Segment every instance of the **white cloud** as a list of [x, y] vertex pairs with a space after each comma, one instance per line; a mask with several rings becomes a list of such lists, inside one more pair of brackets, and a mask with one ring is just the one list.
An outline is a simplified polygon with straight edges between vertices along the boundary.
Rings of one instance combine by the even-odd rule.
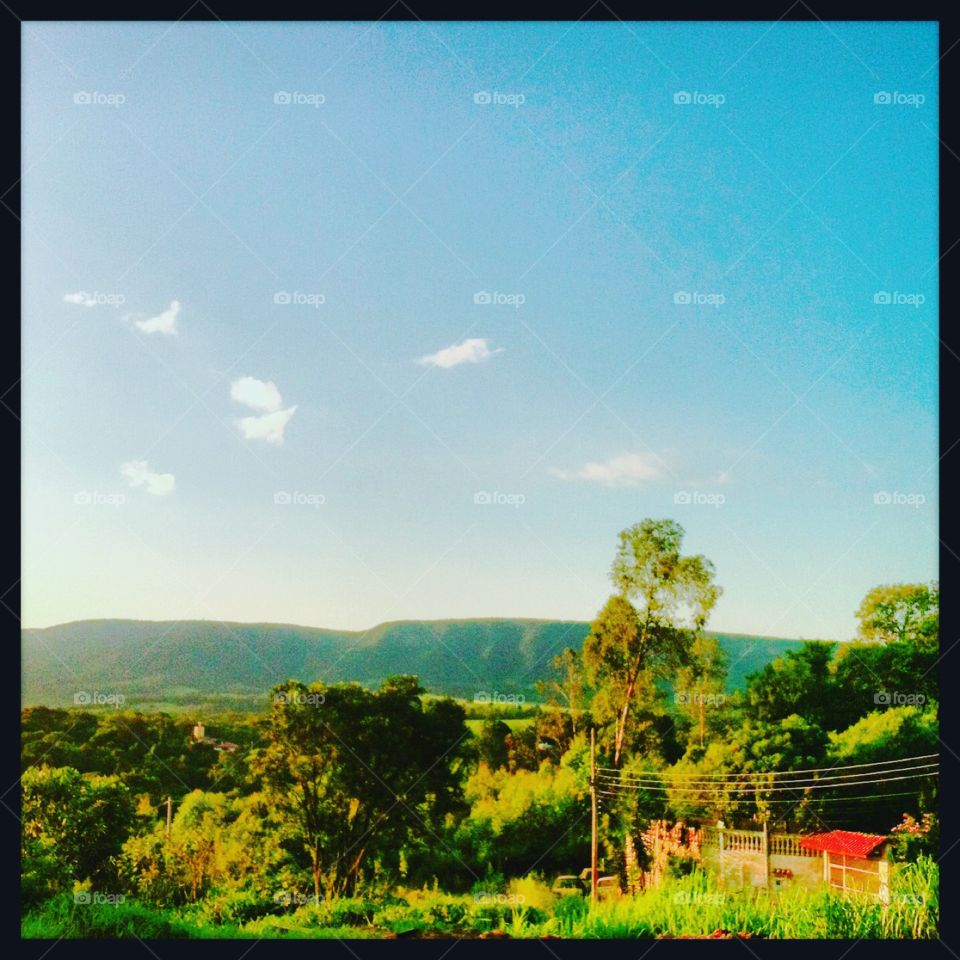
[[63, 294], [63, 302], [90, 307], [95, 305], [97, 301], [84, 291], [77, 291], [79, 292]]
[[282, 398], [275, 384], [269, 381], [262, 381], [253, 377], [247, 376], [236, 380], [231, 384], [230, 395], [233, 400], [252, 409], [265, 412], [272, 412], [279, 411], [282, 404]]
[[261, 416], [247, 416], [236, 421], [237, 425], [246, 439], [255, 439], [278, 445], [282, 443], [286, 426], [297, 409], [296, 405], [282, 410], [282, 397], [274, 382], [260, 380], [254, 377], [246, 376], [232, 382], [230, 392], [231, 398], [236, 402], [260, 412]]
[[131, 487], [145, 487], [147, 492], [157, 496], [164, 496], [172, 493], [175, 487], [175, 477], [172, 473], [162, 474], [151, 471], [147, 461], [130, 461], [121, 465], [121, 473], [128, 481]]
[[655, 458], [638, 454], [627, 454], [614, 457], [602, 463], [588, 462], [577, 471], [572, 472], [554, 468], [549, 471], [552, 475], [564, 480], [583, 479], [611, 487], [636, 486], [647, 480], [654, 479], [660, 475], [661, 469], [659, 462]]
[[417, 362], [421, 364], [431, 365], [442, 368], [450, 368], [465, 363], [478, 363], [486, 360], [498, 353], [503, 352], [503, 348], [489, 350], [489, 340], [484, 338], [474, 338], [466, 340], [459, 344], [444, 348], [431, 355], [420, 357]]
[[278, 445], [282, 443], [285, 427], [297, 409], [296, 405], [285, 409], [279, 410], [256, 417], [245, 417], [236, 422], [246, 439], [259, 439]]
[[160, 333], [167, 335], [175, 335], [177, 331], [177, 319], [180, 313], [181, 305], [179, 301], [173, 300], [168, 309], [156, 316], [141, 320], [135, 321], [135, 325], [144, 332], [149, 334]]

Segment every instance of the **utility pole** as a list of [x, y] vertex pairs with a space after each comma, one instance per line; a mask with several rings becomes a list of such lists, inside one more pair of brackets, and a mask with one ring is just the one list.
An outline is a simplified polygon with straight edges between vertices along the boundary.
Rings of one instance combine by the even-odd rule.
[[166, 835], [169, 839], [171, 829], [172, 811], [172, 798], [168, 795], [166, 802]]
[[591, 768], [590, 781], [592, 822], [591, 827], [591, 902], [595, 903], [597, 899], [598, 881], [598, 836], [597, 803], [596, 749], [595, 734], [595, 728], [591, 728]]

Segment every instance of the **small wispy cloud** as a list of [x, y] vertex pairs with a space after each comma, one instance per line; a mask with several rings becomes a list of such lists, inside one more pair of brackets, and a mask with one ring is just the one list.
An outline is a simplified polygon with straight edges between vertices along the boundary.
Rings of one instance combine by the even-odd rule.
[[245, 439], [263, 440], [269, 443], [282, 444], [285, 429], [296, 410], [296, 405], [282, 410], [282, 396], [273, 381], [263, 381], [247, 375], [232, 382], [229, 395], [236, 402], [260, 412], [260, 416], [248, 416], [235, 421]]
[[148, 334], [159, 333], [166, 335], [177, 335], [177, 321], [181, 308], [180, 301], [174, 300], [166, 310], [156, 316], [135, 321], [135, 327]]
[[158, 496], [164, 496], [172, 493], [175, 487], [175, 476], [169, 473], [163, 474], [151, 471], [146, 460], [135, 461], [137, 460], [121, 464], [120, 472], [127, 480], [130, 486], [137, 488], [144, 487], [148, 493]]
[[603, 486], [612, 487], [636, 486], [661, 476], [661, 465], [654, 457], [637, 454], [627, 454], [613, 457], [605, 462], [588, 462], [578, 470], [570, 471], [554, 468], [548, 470], [552, 475], [563, 480], [584, 480], [598, 483]]
[[484, 338], [465, 339], [462, 343], [444, 348], [433, 354], [418, 358], [418, 363], [443, 368], [451, 368], [466, 363], [479, 363], [487, 360], [496, 354], [502, 352], [504, 348], [490, 349], [488, 339]]

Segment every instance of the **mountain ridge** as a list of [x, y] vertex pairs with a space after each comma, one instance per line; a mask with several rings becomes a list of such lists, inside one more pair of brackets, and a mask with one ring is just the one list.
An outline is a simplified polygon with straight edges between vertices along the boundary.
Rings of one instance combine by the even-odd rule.
[[[273, 684], [293, 678], [378, 685], [388, 674], [415, 673], [429, 692], [469, 698], [491, 690], [537, 699], [535, 681], [547, 675], [552, 657], [568, 646], [579, 648], [589, 628], [589, 621], [493, 617], [387, 621], [363, 630], [344, 630], [279, 623], [211, 620], [148, 620], [100, 618], [21, 630], [23, 703], [53, 706], [73, 703], [76, 693], [94, 689], [122, 693], [132, 699], [195, 694], [231, 696], [265, 694]], [[729, 688], [740, 686], [746, 675], [797, 644], [800, 640], [713, 631], [730, 658]]]

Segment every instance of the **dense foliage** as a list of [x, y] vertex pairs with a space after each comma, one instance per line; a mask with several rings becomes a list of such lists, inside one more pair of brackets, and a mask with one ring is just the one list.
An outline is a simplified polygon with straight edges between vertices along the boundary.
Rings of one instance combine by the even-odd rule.
[[23, 887], [26, 935], [196, 936], [218, 929], [222, 935], [315, 936], [319, 931], [510, 930], [516, 935], [649, 935], [710, 932], [646, 893], [639, 901], [593, 908], [550, 892], [553, 877], [580, 874], [589, 858], [590, 729], [597, 732], [598, 761], [612, 787], [601, 799], [602, 869], [623, 876], [625, 847], [659, 818], [795, 830], [843, 828], [889, 834], [900, 877], [924, 888], [928, 903], [897, 915], [841, 905], [825, 893], [797, 899], [793, 918], [746, 894], [717, 905], [715, 921], [769, 936], [929, 936], [935, 924], [936, 780], [926, 771], [900, 778], [869, 773], [855, 790], [810, 776], [810, 784], [784, 791], [777, 775], [836, 767], [860, 769], [938, 752], [935, 586], [874, 589], [861, 607], [862, 637], [846, 644], [804, 642], [755, 670], [738, 692], [728, 692], [725, 651], [703, 628], [718, 591], [708, 560], [682, 554], [682, 529], [671, 521], [645, 521], [622, 534], [611, 576], [615, 591], [587, 632], [582, 646], [562, 649], [540, 680], [544, 703], [459, 702], [427, 693], [415, 677], [397, 675], [372, 688], [356, 683], [280, 683], [260, 714], [204, 711], [205, 730], [194, 729], [192, 717], [114, 709], [25, 708], [22, 715]]

